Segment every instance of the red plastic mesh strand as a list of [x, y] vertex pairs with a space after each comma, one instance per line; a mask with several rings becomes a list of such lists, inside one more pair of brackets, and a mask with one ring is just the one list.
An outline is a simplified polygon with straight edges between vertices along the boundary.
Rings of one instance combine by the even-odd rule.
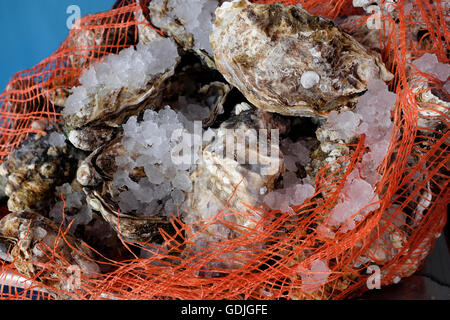
[[[417, 127], [419, 106], [407, 81], [410, 58], [428, 52], [436, 54], [441, 62], [449, 63], [448, 48], [450, 35], [446, 21], [450, 14], [443, 9], [441, 1], [414, 0], [415, 9], [405, 11], [406, 2], [400, 1], [397, 5], [398, 15], [397, 22], [383, 15], [389, 26], [379, 32], [383, 59], [396, 77], [389, 86], [398, 96], [394, 115], [395, 131], [387, 156], [378, 171], [382, 177], [377, 187], [380, 194], [380, 208], [367, 215], [352, 231], [336, 233], [333, 239], [326, 239], [314, 229], [328, 214], [336, 201], [348, 175], [356, 167], [365, 151], [363, 140], [353, 147], [354, 153], [338, 161], [348, 163], [342, 171], [332, 172], [329, 166], [323, 168], [316, 179], [316, 195], [293, 210], [303, 213], [295, 219], [279, 210], [250, 209], [262, 216], [257, 226], [235, 239], [213, 243], [207, 248], [195, 248], [191, 226], [175, 221], [177, 235], [162, 234], [172, 245], [147, 259], [134, 259], [130, 261], [112, 261], [116, 271], [93, 278], [83, 276], [82, 287], [75, 292], [60, 292], [48, 286], [49, 291], [79, 299], [278, 299], [282, 298], [319, 299], [342, 299], [360, 294], [368, 289], [366, 283], [369, 276], [365, 271], [370, 263], [354, 264], [360, 256], [369, 256], [381, 269], [381, 285], [392, 284], [397, 277], [406, 277], [415, 272], [431, 249], [446, 222], [446, 208], [449, 197], [449, 134], [447, 128], [441, 132]], [[35, 131], [31, 125], [36, 119], [62, 120], [56, 104], [59, 90], [67, 90], [76, 85], [80, 74], [94, 61], [134, 44], [137, 38], [137, 29], [132, 14], [139, 8], [139, 4], [128, 4], [117, 9], [83, 18], [80, 30], [73, 30], [58, 50], [34, 68], [17, 73], [0, 97], [0, 156], [4, 157]], [[352, 0], [305, 0], [300, 2], [307, 11], [330, 18], [341, 17], [362, 12], [352, 7]], [[307, 270], [315, 260], [326, 261], [331, 271], [326, 284], [313, 292], [306, 291], [299, 270]], [[61, 260], [56, 250], [47, 264], [38, 267], [67, 278], [65, 271], [70, 265], [54, 262]], [[227, 215], [246, 215], [225, 207], [221, 214], [206, 224], [230, 224]], [[413, 38], [411, 30], [419, 26], [428, 31], [428, 44], [424, 45]], [[400, 248], [392, 253], [392, 236], [397, 233], [406, 236]], [[235, 269], [222, 269], [216, 262], [231, 257], [236, 260]], [[34, 288], [29, 288], [22, 293], [6, 295], [8, 299], [29, 299], [28, 293]], [[220, 273], [221, 277], [211, 278], [202, 276], [205, 268]], [[428, 208], [423, 207], [424, 194], [431, 194], [432, 202]], [[442, 113], [435, 118], [448, 126], [449, 118]], [[3, 271], [16, 272], [13, 264], [4, 264]], [[37, 287], [43, 287], [37, 276], [29, 280]], [[180, 258], [180, 253], [188, 251], [187, 246], [192, 252], [188, 257]], [[298, 3], [287, 0], [282, 2], [287, 5]], [[267, 0], [254, 2], [271, 3], [276, 1]], [[137, 244], [123, 243], [130, 247]]]

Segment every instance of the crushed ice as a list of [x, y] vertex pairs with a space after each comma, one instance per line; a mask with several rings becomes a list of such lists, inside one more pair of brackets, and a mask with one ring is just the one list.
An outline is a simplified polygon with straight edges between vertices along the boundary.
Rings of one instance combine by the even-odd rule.
[[[185, 199], [185, 193], [192, 191], [193, 186], [189, 175], [195, 167], [195, 159], [190, 156], [197, 154], [202, 144], [196, 145], [193, 140], [202, 138], [191, 133], [192, 123], [181, 113], [175, 111], [167, 106], [158, 112], [150, 110], [145, 111], [143, 121], [138, 122], [136, 116], [131, 117], [123, 126], [124, 134], [122, 142], [127, 151], [127, 155], [116, 158], [116, 163], [119, 167], [114, 176], [113, 185], [118, 191], [125, 186], [127, 190], [119, 193], [119, 205], [122, 212], [126, 213], [134, 211], [141, 212], [148, 216], [156, 215], [162, 212], [166, 214], [177, 214]], [[183, 145], [186, 141], [190, 142], [188, 153], [190, 157], [185, 161], [173, 161], [174, 152], [180, 151], [177, 147]], [[132, 180], [130, 176], [133, 170], [143, 168], [146, 176], [137, 181]], [[202, 107], [191, 113], [190, 117], [202, 116]], [[181, 137], [177, 137], [172, 134], [178, 131]], [[186, 135], [193, 138], [185, 139]], [[199, 134], [203, 133], [201, 126]]]
[[326, 262], [321, 260], [314, 260], [311, 265], [311, 268], [308, 270], [300, 270], [299, 274], [302, 280], [302, 289], [307, 293], [311, 293], [317, 290], [322, 286], [328, 282], [329, 275], [332, 273], [328, 266]]
[[283, 174], [283, 188], [281, 189], [275, 190], [265, 195], [264, 200], [265, 204], [272, 208], [277, 208], [284, 212], [288, 212], [293, 213], [291, 206], [295, 206], [303, 204], [306, 200], [314, 195], [315, 191], [315, 186], [307, 179], [302, 180], [297, 177], [298, 165], [303, 166], [307, 165], [310, 161], [309, 152], [310, 154], [310, 146], [308, 142], [300, 140], [294, 143], [289, 139], [282, 141], [281, 148], [284, 157], [284, 161], [286, 170]]
[[367, 213], [379, 208], [378, 195], [375, 189], [376, 183], [379, 177], [377, 170], [387, 153], [393, 132], [393, 124], [391, 120], [391, 112], [395, 109], [396, 94], [389, 92], [387, 84], [380, 80], [375, 80], [368, 84], [368, 90], [359, 100], [355, 110], [338, 113], [334, 110], [330, 115], [328, 120], [331, 128], [339, 132], [345, 141], [352, 131], [355, 135], [365, 134], [365, 145], [371, 150], [364, 155], [358, 168], [351, 172], [343, 187], [338, 204], [334, 207], [327, 222], [331, 226], [343, 225], [342, 231], [354, 230], [355, 222], [362, 220]]
[[108, 95], [111, 92], [123, 88], [136, 89], [144, 87], [149, 80], [155, 75], [165, 72], [177, 64], [178, 52], [175, 43], [171, 40], [166, 38], [159, 40], [154, 40], [148, 46], [140, 43], [135, 48], [131, 47], [123, 50], [118, 54], [111, 54], [104, 58], [102, 62], [96, 63], [81, 75], [79, 80], [81, 85], [72, 89], [72, 93], [67, 99], [63, 113], [64, 116], [75, 114], [82, 114], [82, 108], [86, 105], [91, 102], [92, 95], [98, 94], [100, 97]]
[[63, 211], [64, 209], [65, 224], [71, 223], [73, 219], [71, 230], [75, 230], [79, 225], [87, 225], [92, 219], [92, 211], [86, 203], [84, 193], [81, 191], [74, 191], [69, 183], [67, 183], [59, 187], [56, 187], [56, 194], [59, 199], [62, 193], [65, 203], [65, 207], [63, 201], [58, 201], [53, 207], [50, 211], [49, 215], [55, 222], [59, 223], [63, 222]]
[[[215, 19], [215, 11], [218, 6], [218, 0], [169, 0], [167, 3], [167, 7], [171, 9], [168, 13], [167, 21], [160, 21], [165, 25], [174, 20], [180, 21], [184, 26], [186, 32], [193, 35], [194, 44], [194, 48], [200, 50], [204, 50], [212, 56], [213, 52], [209, 39], [209, 36], [212, 31], [214, 19]], [[165, 0], [153, 0], [151, 5], [157, 8], [160, 8], [164, 6]]]

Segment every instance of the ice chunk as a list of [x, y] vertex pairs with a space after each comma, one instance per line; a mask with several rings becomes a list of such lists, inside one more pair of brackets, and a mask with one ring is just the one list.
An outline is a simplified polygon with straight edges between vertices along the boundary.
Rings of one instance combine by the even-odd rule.
[[[188, 1], [184, 0], [169, 0], [166, 6], [170, 9], [169, 14], [169, 19], [181, 21], [185, 28], [186, 32], [193, 35], [194, 47], [196, 49], [204, 50], [212, 55], [213, 53], [209, 40], [209, 36], [212, 30], [213, 24], [215, 17], [215, 11], [218, 6], [218, 0], [192, 0]], [[159, 0], [155, 0], [151, 5], [155, 7], [158, 6], [158, 2], [163, 2]], [[161, 21], [162, 24], [170, 23], [168, 19], [167, 21]]]
[[71, 230], [75, 230], [78, 225], [85, 225], [89, 223], [92, 219], [92, 211], [87, 205], [84, 193], [80, 191], [74, 191], [69, 183], [65, 184], [55, 188], [55, 193], [59, 199], [62, 193], [65, 202], [59, 201], [50, 209], [49, 216], [52, 220], [58, 223], [58, 224], [63, 222], [63, 210], [65, 210], [64, 220], [65, 226], [72, 222]]
[[139, 202], [136, 198], [134, 192], [130, 191], [125, 191], [119, 194], [120, 203], [119, 201], [120, 210], [124, 213], [127, 213], [138, 209], [139, 207]]
[[175, 178], [173, 182], [173, 186], [178, 189], [188, 192], [192, 190], [192, 183], [188, 174], [186, 173], [180, 172]]
[[446, 81], [445, 85], [443, 87], [447, 92], [448, 93], [450, 94], [450, 80], [448, 81]]
[[367, 7], [370, 3], [371, 5], [371, 1], [369, 0], [353, 0], [352, 4], [353, 4], [354, 7]]
[[338, 130], [343, 140], [346, 140], [356, 134], [356, 129], [360, 123], [362, 116], [357, 113], [348, 110], [343, 112], [339, 113], [335, 111], [330, 112], [328, 119], [328, 122], [332, 124], [334, 130]]
[[422, 72], [430, 74], [435, 76], [442, 81], [446, 81], [450, 75], [450, 65], [448, 64], [440, 63], [437, 58], [435, 54], [426, 53], [419, 58], [413, 61], [413, 64]]
[[304, 271], [301, 269], [299, 273], [301, 277], [302, 281], [302, 287], [305, 292], [310, 293], [320, 289], [320, 287], [327, 283], [331, 271], [328, 267], [327, 262], [320, 260], [314, 260], [311, 265], [311, 269]]
[[339, 202], [332, 210], [328, 219], [327, 224], [331, 226], [335, 226], [344, 225], [343, 232], [354, 229], [356, 221], [360, 221], [368, 213], [379, 208], [380, 206], [378, 202], [379, 200], [378, 196], [371, 184], [357, 176], [357, 171], [354, 171], [346, 181], [341, 193]]
[[303, 73], [301, 77], [301, 82], [302, 86], [306, 89], [310, 89], [320, 82], [320, 77], [316, 72], [312, 71], [307, 71]]
[[52, 132], [49, 137], [49, 141], [50, 145], [57, 147], [62, 147], [66, 146], [66, 139], [64, 135], [56, 132]]
[[[306, 184], [297, 184], [293, 183], [288, 186], [281, 189], [270, 192], [264, 196], [264, 203], [268, 206], [273, 209], [279, 209], [284, 212], [292, 212], [291, 206], [298, 206], [304, 203], [304, 202], [315, 194], [315, 188], [313, 185], [305, 183]], [[300, 179], [296, 179], [297, 182]]]
[[71, 95], [67, 98], [63, 112], [63, 115], [75, 114], [79, 112], [85, 104], [89, 103], [90, 99], [88, 96], [88, 92], [85, 87], [80, 86], [82, 87], [76, 87], [72, 88]]
[[[113, 187], [120, 193], [119, 204], [124, 213], [132, 211], [140, 211], [140, 214], [149, 215], [157, 215], [161, 209], [167, 214], [175, 213], [177, 202], [180, 206], [185, 200], [185, 192], [192, 191], [192, 183], [190, 179], [190, 170], [194, 168], [193, 164], [189, 163], [176, 164], [172, 159], [172, 152], [180, 141], [172, 139], [172, 134], [177, 130], [188, 133], [185, 123], [186, 119], [168, 106], [157, 112], [148, 110], [144, 113], [143, 121], [138, 122], [136, 117], [131, 117], [124, 125], [124, 135], [122, 142], [130, 155], [117, 157], [116, 164], [119, 168], [113, 176]], [[145, 176], [138, 182], [131, 180], [129, 173], [138, 168], [144, 168]], [[192, 152], [193, 143], [189, 143]], [[130, 201], [137, 202], [130, 205]], [[201, 148], [201, 135], [199, 143]], [[124, 186], [127, 190], [123, 191]]]
[[312, 197], [314, 195], [315, 191], [315, 187], [309, 184], [297, 184], [294, 188], [294, 196], [291, 200], [292, 205], [300, 205], [304, 203], [307, 199]]
[[153, 184], [158, 185], [164, 182], [165, 181], [163, 172], [159, 166], [151, 165], [149, 166], [145, 166], [145, 172], [149, 181]]

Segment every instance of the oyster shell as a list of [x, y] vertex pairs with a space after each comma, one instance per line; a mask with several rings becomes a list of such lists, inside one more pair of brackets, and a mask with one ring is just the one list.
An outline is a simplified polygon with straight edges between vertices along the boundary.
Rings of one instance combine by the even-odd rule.
[[358, 140], [358, 136], [352, 136], [347, 139], [345, 139], [335, 130], [323, 123], [319, 127], [316, 132], [317, 139], [320, 143], [318, 147], [314, 149], [311, 155], [311, 162], [306, 166], [306, 170], [309, 177], [314, 181], [319, 172], [325, 165], [329, 165], [328, 170], [329, 173], [334, 172], [339, 172], [339, 169], [345, 168], [346, 166], [345, 162], [338, 162], [342, 157], [350, 155], [352, 148], [347, 145]]
[[221, 74], [216, 70], [211, 69], [200, 64], [198, 59], [194, 56], [184, 55], [180, 64], [180, 68], [177, 69], [173, 77], [169, 79], [162, 93], [163, 99], [161, 106], [169, 105], [176, 110], [181, 110], [189, 114], [189, 110], [182, 110], [188, 108], [190, 103], [210, 108], [210, 113], [208, 117], [202, 120], [204, 128], [212, 126], [218, 116], [224, 112], [224, 107], [231, 89], [230, 85], [225, 82]]
[[446, 92], [446, 90], [440, 88], [435, 84], [431, 83], [428, 78], [416, 73], [412, 73], [410, 69], [410, 73], [408, 76], [408, 85], [412, 90], [415, 95], [418, 107], [418, 124], [419, 130], [422, 129], [421, 132], [427, 134], [431, 134], [430, 130], [437, 130], [440, 126], [442, 130], [445, 126], [446, 127], [442, 119], [450, 117], [450, 92]]
[[[62, 290], [72, 291], [74, 289], [81, 289], [72, 287], [75, 283], [70, 281], [74, 271], [79, 270], [79, 280], [83, 281], [82, 277], [95, 277], [99, 272], [99, 267], [93, 259], [93, 252], [80, 240], [76, 238], [70, 233], [66, 233], [63, 240], [57, 224], [34, 211], [23, 211], [19, 213], [11, 213], [0, 220], [0, 242], [6, 250], [0, 256], [8, 262], [13, 263], [19, 273], [31, 278], [35, 278], [47, 286]], [[49, 292], [56, 297], [62, 298], [64, 294], [57, 290]]]
[[6, 200], [7, 195], [6, 197], [5, 189], [7, 182], [7, 178], [5, 176], [1, 176], [0, 174], [0, 203], [1, 203], [5, 200]]
[[92, 151], [113, 139], [117, 133], [117, 129], [115, 128], [99, 126], [97, 127], [92, 127], [88, 126], [81, 129], [75, 129], [70, 131], [68, 137], [69, 141], [77, 148], [84, 151]]
[[216, 20], [210, 38], [217, 68], [231, 84], [237, 87], [252, 104], [265, 110], [286, 115], [304, 116], [327, 115], [331, 110], [338, 109], [345, 105], [351, 106], [367, 89], [367, 81], [374, 78], [380, 78], [386, 82], [393, 78], [380, 59], [367, 50], [351, 36], [343, 32], [330, 21], [309, 14], [298, 6], [293, 6], [252, 4], [245, 0], [223, 4], [216, 12]]
[[[34, 134], [29, 137], [22, 145], [7, 157], [0, 167], [0, 174], [8, 180], [5, 187], [5, 192], [8, 197], [8, 207], [10, 211], [15, 212], [28, 209], [37, 209], [46, 207], [51, 199], [52, 189], [57, 186], [72, 180], [73, 175], [75, 174], [78, 161], [82, 154], [74, 149], [71, 145], [64, 142], [65, 138], [62, 133], [62, 125], [58, 123], [46, 128], [47, 134], [43, 136]], [[54, 139], [61, 139], [58, 143], [53, 142]]]
[[121, 213], [116, 204], [106, 193], [102, 195], [99, 191], [93, 190], [85, 189], [89, 206], [94, 210], [100, 212], [102, 216], [118, 234], [124, 240], [132, 242], [162, 242], [163, 240], [160, 229], [173, 233], [173, 226], [168, 217], [158, 216], [151, 217], [141, 216], [137, 216]]
[[82, 162], [77, 171], [77, 182], [81, 184], [84, 187], [95, 187], [107, 180], [112, 180], [114, 174], [118, 169], [115, 160], [118, 157], [127, 153], [121, 141], [123, 136], [121, 134], [109, 143], [99, 148], [93, 152]]
[[[125, 86], [125, 82], [117, 89], [111, 88], [103, 84], [93, 92], [88, 89], [85, 97], [83, 96], [82, 107], [78, 110], [64, 110], [63, 113], [67, 132], [70, 140], [73, 144], [81, 149], [91, 151], [98, 147], [102, 142], [106, 142], [113, 137], [112, 128], [118, 128], [129, 117], [140, 113], [143, 109], [152, 108], [160, 104], [162, 97], [162, 92], [167, 80], [174, 74], [175, 68], [179, 61], [179, 56], [175, 62], [168, 67], [162, 72], [154, 74], [152, 73], [145, 75], [146, 83], [137, 88]], [[151, 48], [156, 42], [169, 41], [171, 46], [176, 50], [175, 44], [166, 39], [161, 36], [154, 30], [149, 27], [145, 27], [145, 40], [139, 44], [141, 50], [145, 51], [145, 48]], [[101, 77], [97, 72], [104, 72], [106, 67], [101, 63], [88, 70], [84, 75], [85, 81], [92, 86], [95, 81], [88, 79]], [[127, 59], [122, 54], [121, 58], [108, 55], [107, 59]], [[66, 102], [66, 108], [69, 101], [70, 97]], [[77, 89], [83, 90], [82, 86]]]
[[[195, 225], [200, 229], [199, 221], [208, 220], [226, 208], [243, 212], [249, 212], [249, 206], [253, 206], [261, 202], [262, 196], [275, 188], [275, 182], [281, 174], [284, 167], [283, 156], [279, 148], [279, 137], [271, 130], [268, 135], [266, 130], [280, 129], [276, 116], [254, 108], [238, 106], [235, 111], [242, 110], [222, 124], [218, 130], [215, 139], [203, 149], [201, 161], [196, 172], [191, 175], [194, 186], [193, 191], [187, 194], [187, 199], [183, 207], [183, 219], [186, 223]], [[239, 234], [238, 228], [242, 231], [255, 226], [258, 216], [254, 213], [248, 216], [240, 215], [229, 217], [236, 226], [232, 230], [216, 223], [208, 227], [199, 238], [211, 240], [224, 237], [233, 238]], [[262, 147], [252, 143], [252, 138], [249, 138], [249, 143], [241, 144], [244, 136], [252, 132], [256, 134], [259, 129], [259, 143], [268, 143], [265, 154]], [[232, 145], [233, 150], [229, 149], [228, 141], [237, 140], [238, 146]], [[265, 137], [261, 132], [266, 132]]]
[[[77, 180], [81, 185], [85, 186], [84, 190], [88, 206], [93, 210], [100, 213], [105, 221], [107, 221], [116, 232], [124, 239], [128, 241], [152, 242], [162, 240], [160, 235], [159, 228], [165, 229], [167, 231], [174, 231], [168, 217], [158, 216], [151, 217], [140, 215], [125, 214], [120, 211], [118, 204], [115, 200], [117, 192], [112, 185], [113, 175], [119, 168], [116, 163], [116, 159], [122, 155], [128, 154], [122, 143], [122, 135], [120, 135], [108, 144], [96, 150], [87, 158], [83, 162], [80, 166], [77, 172]], [[142, 170], [135, 170], [131, 177], [135, 180], [146, 176]]]

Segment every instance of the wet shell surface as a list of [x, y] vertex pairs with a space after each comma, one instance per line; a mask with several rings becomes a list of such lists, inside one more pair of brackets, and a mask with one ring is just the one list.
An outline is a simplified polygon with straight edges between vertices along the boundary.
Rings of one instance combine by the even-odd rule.
[[[159, 228], [169, 231], [173, 229], [168, 217], [159, 216], [149, 217], [141, 215], [124, 214], [119, 208], [118, 203], [114, 200], [118, 193], [111, 184], [114, 174], [118, 169], [116, 162], [116, 158], [126, 154], [126, 150], [121, 141], [122, 136], [120, 135], [108, 144], [96, 150], [89, 156], [85, 159], [78, 169], [77, 174], [77, 181], [83, 186], [88, 206], [93, 210], [100, 213], [105, 221], [117, 232], [119, 236], [128, 241], [140, 241], [144, 242], [161, 240]], [[136, 169], [131, 178], [138, 180], [146, 175], [144, 172]]]
[[162, 242], [162, 240], [160, 229], [173, 233], [173, 226], [168, 217], [156, 216], [153, 217], [137, 216], [121, 213], [115, 202], [113, 202], [108, 194], [102, 194], [98, 191], [89, 189], [85, 189], [87, 197], [87, 202], [90, 207], [101, 214], [104, 220], [108, 222], [112, 228], [116, 231], [119, 237], [127, 241], [136, 242]]
[[[279, 149], [278, 137], [270, 135], [271, 130], [267, 137], [256, 137], [256, 133], [261, 129], [274, 129], [278, 124], [275, 116], [252, 107], [248, 109], [238, 106], [236, 114], [222, 124], [218, 130], [215, 140], [204, 148], [201, 162], [197, 171], [190, 175], [194, 185], [192, 192], [187, 194], [187, 200], [183, 209], [183, 218], [186, 223], [193, 223], [203, 220], [208, 220], [225, 208], [242, 212], [247, 212], [249, 207], [260, 203], [262, 196], [275, 188], [275, 182], [284, 170], [283, 155]], [[234, 216], [233, 221], [236, 225], [245, 228], [254, 227], [257, 217], [252, 215], [253, 219], [243, 216]], [[265, 153], [259, 148], [255, 138], [270, 142]], [[236, 141], [233, 150], [228, 149], [227, 138]], [[243, 145], [245, 135], [252, 136], [252, 131], [255, 135], [252, 143], [252, 137]], [[210, 231], [209, 237], [213, 238], [217, 231]], [[236, 236], [235, 231], [228, 230], [232, 237]], [[218, 226], [213, 224], [212, 229]]]
[[416, 73], [410, 72], [408, 79], [408, 84], [412, 89], [415, 94], [415, 98], [419, 108], [419, 114], [418, 124], [419, 128], [425, 128], [422, 132], [446, 127], [441, 119], [443, 114], [447, 119], [450, 115], [450, 93], [446, 92], [446, 90], [439, 87], [436, 83], [432, 83], [428, 78]]
[[84, 156], [69, 144], [66, 144], [61, 124], [55, 124], [47, 128], [47, 132], [45, 136], [33, 134], [16, 150], [7, 157], [0, 167], [0, 174], [7, 179], [5, 187], [5, 193], [9, 197], [8, 204], [9, 211], [15, 212], [27, 209], [39, 209], [47, 206], [50, 199], [53, 188], [71, 180], [71, 177], [75, 174], [78, 163], [78, 159]]
[[[0, 220], [0, 243], [5, 250], [1, 252], [0, 258], [9, 262], [13, 262], [19, 273], [31, 278], [35, 278], [47, 286], [68, 291], [81, 288], [71, 287], [70, 276], [75, 272], [80, 271], [80, 277], [95, 276], [101, 271], [93, 259], [93, 252], [85, 244], [70, 233], [66, 233], [63, 240], [57, 224], [34, 211], [23, 211], [19, 213], [11, 213]], [[49, 263], [52, 258], [53, 268], [42, 269], [42, 265]], [[49, 294], [59, 297], [59, 293], [56, 291]], [[55, 253], [53, 251], [55, 247], [57, 249]]]
[[242, 0], [223, 4], [216, 12], [216, 20], [210, 38], [217, 68], [231, 84], [237, 87], [252, 104], [265, 110], [286, 115], [301, 116], [325, 115], [332, 111], [346, 105], [350, 106], [356, 101], [357, 97], [366, 91], [368, 80], [378, 78], [387, 81], [393, 78], [379, 58], [367, 50], [349, 35], [342, 31], [330, 21], [309, 14], [298, 6], [284, 6], [280, 4], [262, 5]]

